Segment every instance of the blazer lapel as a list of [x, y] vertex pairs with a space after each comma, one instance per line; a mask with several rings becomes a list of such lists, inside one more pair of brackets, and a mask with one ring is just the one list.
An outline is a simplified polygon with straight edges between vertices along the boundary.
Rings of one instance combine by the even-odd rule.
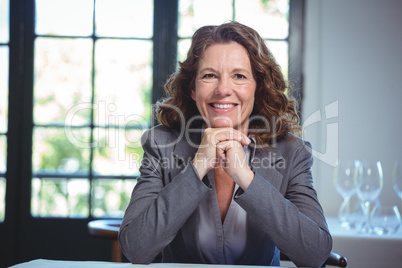
[[[202, 128], [196, 128], [194, 129], [189, 129], [187, 135], [185, 132], [183, 137], [176, 145], [172, 153], [174, 161], [176, 162], [173, 168], [170, 173], [171, 179], [172, 179], [185, 168], [191, 168], [188, 164], [189, 161], [192, 161], [198, 149], [199, 145], [201, 141], [202, 133]], [[187, 251], [194, 255], [194, 259], [199, 260], [203, 260], [203, 259], [199, 245], [198, 227], [199, 219], [199, 210], [197, 209], [189, 218], [186, 222], [182, 227], [180, 231], [183, 233], [182, 237]]]
[[172, 179], [186, 167], [188, 162], [193, 160], [198, 148], [201, 141], [201, 134], [202, 128], [198, 129], [191, 129], [187, 130], [188, 132], [184, 132], [182, 137], [175, 146], [172, 153], [173, 159], [174, 160], [173, 167], [170, 172], [170, 179]]
[[[252, 170], [274, 186], [279, 192], [282, 186], [283, 178], [283, 174], [279, 171], [284, 167], [285, 160], [281, 153], [274, 147], [267, 148], [252, 148], [252, 151], [250, 155], [250, 166]], [[247, 237], [246, 248], [253, 248], [260, 243], [267, 243], [267, 237], [262, 235], [259, 231], [259, 224], [254, 221], [250, 220], [248, 215], [247, 222]], [[252, 259], [258, 250], [247, 250], [242, 258], [243, 260]], [[274, 255], [275, 251], [275, 244], [271, 241], [272, 245], [271, 252], [264, 252], [270, 255], [270, 254]]]
[[273, 147], [267, 148], [255, 148], [255, 153], [251, 155], [252, 159], [250, 159], [250, 165], [252, 170], [260, 175], [269, 182], [276, 188], [277, 188], [280, 192], [283, 178], [282, 171], [285, 167], [285, 160], [281, 153]]

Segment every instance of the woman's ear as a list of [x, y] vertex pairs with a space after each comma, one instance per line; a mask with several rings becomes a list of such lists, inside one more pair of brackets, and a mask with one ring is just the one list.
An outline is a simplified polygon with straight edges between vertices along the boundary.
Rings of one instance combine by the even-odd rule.
[[196, 97], [194, 96], [196, 96], [195, 89], [192, 89], [191, 92], [191, 98], [195, 101], [196, 101]]

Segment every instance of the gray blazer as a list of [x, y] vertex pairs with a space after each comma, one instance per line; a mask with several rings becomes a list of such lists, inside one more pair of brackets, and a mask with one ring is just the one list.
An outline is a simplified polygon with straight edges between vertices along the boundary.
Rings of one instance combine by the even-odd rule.
[[[194, 167], [191, 163], [201, 139], [200, 129], [195, 129], [186, 135], [165, 126], [159, 125], [144, 133], [142, 140], [144, 155], [140, 169], [141, 175], [134, 189], [119, 232], [120, 246], [125, 256], [133, 263], [150, 263], [162, 251], [162, 261], [180, 263], [206, 263], [199, 248], [197, 223], [199, 218], [198, 207], [200, 202], [213, 190], [206, 177], [201, 181]], [[234, 199], [247, 213], [247, 239], [245, 252], [238, 264], [245, 265], [279, 265], [279, 250], [283, 252], [298, 266], [318, 267], [326, 260], [332, 248], [332, 238], [329, 232], [323, 212], [314, 189], [311, 168], [313, 162], [310, 143], [289, 134], [283, 139], [275, 143], [269, 148], [257, 148], [251, 156], [251, 167], [256, 176], [248, 188], [244, 193], [239, 187], [238, 197]]]

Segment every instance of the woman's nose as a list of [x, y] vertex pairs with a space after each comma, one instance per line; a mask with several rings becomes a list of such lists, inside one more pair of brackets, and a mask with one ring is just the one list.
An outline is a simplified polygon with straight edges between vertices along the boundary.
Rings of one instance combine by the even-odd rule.
[[219, 81], [215, 90], [215, 93], [218, 95], [226, 96], [231, 95], [233, 91], [232, 86], [230, 82], [230, 78], [220, 78]]

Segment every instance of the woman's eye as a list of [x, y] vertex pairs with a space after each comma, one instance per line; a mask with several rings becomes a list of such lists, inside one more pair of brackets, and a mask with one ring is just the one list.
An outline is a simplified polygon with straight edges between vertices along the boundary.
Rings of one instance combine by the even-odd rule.
[[206, 74], [202, 77], [205, 78], [213, 78], [216, 76], [213, 74]]
[[240, 74], [236, 74], [233, 76], [237, 79], [245, 79], [246, 77], [244, 75]]

